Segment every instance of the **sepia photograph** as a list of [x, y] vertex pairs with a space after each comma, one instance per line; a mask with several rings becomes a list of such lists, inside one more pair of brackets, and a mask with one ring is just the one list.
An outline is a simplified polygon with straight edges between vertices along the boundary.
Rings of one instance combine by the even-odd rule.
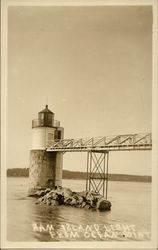
[[9, 248], [77, 248], [103, 249], [110, 248], [131, 248], [156, 249], [157, 241], [157, 197], [157, 157], [156, 152], [157, 142], [156, 117], [157, 89], [157, 58], [155, 46], [157, 37], [157, 1], [113, 1], [84, 2], [76, 1], [30, 1], [2, 0], [2, 7], [2, 146], [2, 207], [1, 214], [2, 220], [1, 233], [3, 240], [2, 249]]

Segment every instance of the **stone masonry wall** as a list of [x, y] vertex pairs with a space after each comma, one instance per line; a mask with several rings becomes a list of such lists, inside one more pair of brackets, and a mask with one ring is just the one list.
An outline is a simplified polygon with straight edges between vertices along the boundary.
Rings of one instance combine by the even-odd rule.
[[29, 177], [29, 191], [39, 189], [37, 188], [42, 188], [51, 187], [51, 188], [55, 186], [56, 172], [56, 157], [57, 153], [55, 152], [47, 152], [43, 150], [31, 150], [30, 153], [30, 158]]

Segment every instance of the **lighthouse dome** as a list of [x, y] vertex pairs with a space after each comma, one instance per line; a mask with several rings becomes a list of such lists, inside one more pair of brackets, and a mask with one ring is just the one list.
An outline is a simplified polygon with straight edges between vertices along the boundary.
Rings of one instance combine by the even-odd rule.
[[39, 114], [43, 113], [47, 113], [54, 114], [51, 110], [48, 109], [48, 104], [47, 106], [46, 104], [45, 109], [43, 109], [43, 110], [39, 112]]

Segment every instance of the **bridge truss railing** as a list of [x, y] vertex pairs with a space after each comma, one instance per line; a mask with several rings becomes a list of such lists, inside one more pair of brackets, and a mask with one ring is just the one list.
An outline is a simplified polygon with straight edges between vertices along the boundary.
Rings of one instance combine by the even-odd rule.
[[60, 140], [50, 141], [47, 144], [47, 150], [56, 151], [78, 151], [76, 150], [83, 151], [87, 151], [91, 149], [103, 149], [111, 151], [118, 150], [139, 150], [143, 149], [143, 150], [147, 149], [147, 150], [151, 149], [152, 143], [152, 138], [151, 133], [146, 133], [142, 134], [128, 134], [115, 136], [110, 136], [98, 137], [90, 138], [70, 139], [64, 139]]

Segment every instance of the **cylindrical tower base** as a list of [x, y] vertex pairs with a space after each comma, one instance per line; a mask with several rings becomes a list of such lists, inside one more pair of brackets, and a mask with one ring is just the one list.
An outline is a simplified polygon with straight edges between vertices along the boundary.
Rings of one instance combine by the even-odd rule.
[[44, 188], [52, 188], [58, 185], [62, 186], [62, 160], [63, 156], [61, 153], [53, 152], [47, 152], [43, 150], [31, 150], [30, 153], [30, 157], [29, 178], [29, 194], [33, 193], [37, 190]]

